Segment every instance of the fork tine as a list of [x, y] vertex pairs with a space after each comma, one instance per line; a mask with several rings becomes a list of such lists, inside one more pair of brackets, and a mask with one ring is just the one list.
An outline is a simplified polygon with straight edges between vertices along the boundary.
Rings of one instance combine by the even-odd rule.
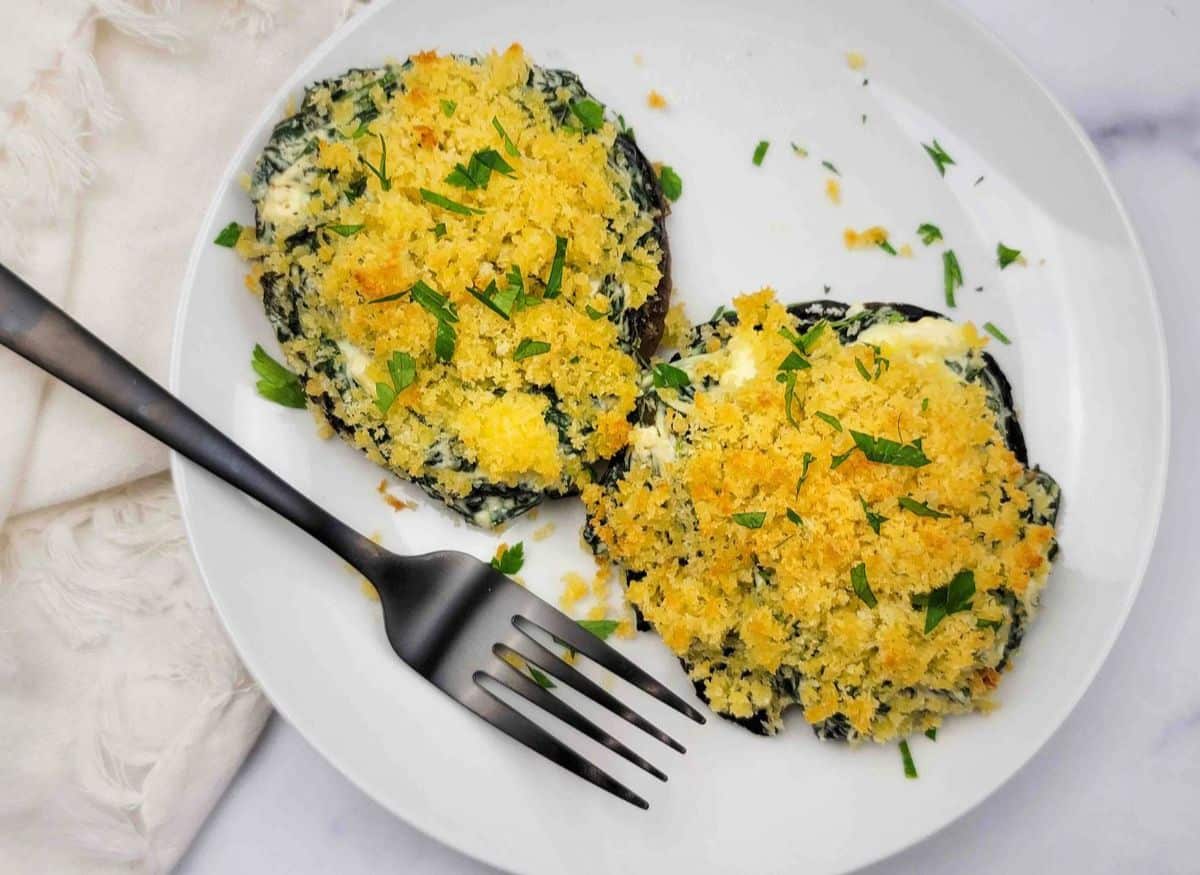
[[680, 753], [686, 753], [686, 748], [670, 736], [643, 718], [614, 696], [544, 647], [541, 643], [528, 636], [528, 632], [514, 622], [518, 629], [529, 638], [526, 643], [537, 655], [531, 658], [520, 652], [522, 658], [558, 679]]
[[481, 717], [511, 737], [571, 772], [622, 799], [644, 810], [649, 808], [648, 802], [600, 769], [510, 706], [482, 684], [481, 680], [486, 677], [497, 683], [503, 683], [485, 671], [476, 671], [472, 676], [475, 686], [489, 698], [486, 703], [477, 702], [475, 697], [460, 698], [461, 702]]
[[643, 670], [575, 622], [546, 603], [538, 601], [525, 606], [526, 613], [533, 615], [533, 619], [518, 615], [513, 621], [517, 627], [528, 634], [520, 625], [522, 621], [538, 627], [640, 689], [700, 724], [705, 724], [705, 718], [697, 711]]
[[662, 781], [667, 781], [667, 775], [621, 742], [527, 676], [504, 658], [508, 654], [527, 660], [523, 654], [504, 644], [498, 644], [492, 649], [510, 671], [506, 674], [516, 681], [516, 686], [503, 679], [497, 679], [511, 690], [649, 773]]

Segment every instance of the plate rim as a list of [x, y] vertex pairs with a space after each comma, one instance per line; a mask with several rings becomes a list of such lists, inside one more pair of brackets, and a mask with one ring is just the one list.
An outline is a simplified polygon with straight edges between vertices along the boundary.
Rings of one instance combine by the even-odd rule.
[[[1137, 561], [1134, 579], [1110, 633], [1085, 673], [1077, 692], [1061, 699], [1055, 716], [1031, 746], [1024, 761], [996, 784], [983, 790], [944, 823], [908, 835], [860, 862], [858, 867], [868, 867], [918, 845], [961, 820], [1027, 768], [1070, 717], [1092, 687], [1126, 625], [1133, 606], [1142, 589], [1160, 533], [1169, 470], [1173, 412], [1167, 343], [1157, 288], [1141, 238], [1097, 148], [1081, 124], [1011, 47], [968, 9], [950, 0], [933, 0], [940, 14], [958, 18], [1036, 89], [1077, 141], [1101, 181], [1129, 242], [1139, 282], [1148, 292], [1163, 423], [1151, 493], [1154, 520]], [[199, 264], [210, 245], [208, 237], [218, 210], [220, 196], [235, 179], [253, 143], [270, 124], [278, 108], [309, 77], [309, 72], [328, 52], [397, 1], [380, 0], [332, 32], [303, 57], [249, 125], [220, 176], [196, 232], [181, 285], [172, 334], [167, 386], [176, 395], [181, 377], [182, 341]], [[509, 872], [535, 872], [515, 869], [491, 847], [478, 847], [470, 842], [470, 830], [443, 828], [423, 815], [420, 808], [384, 800], [373, 788], [341, 767], [338, 756], [317, 742], [270, 693], [269, 685], [256, 676], [219, 603], [193, 537], [187, 476], [198, 468], [172, 449], [169, 468], [190, 551], [214, 611], [223, 626], [229, 642], [270, 703], [321, 757], [373, 802], [436, 841], [479, 862]]]

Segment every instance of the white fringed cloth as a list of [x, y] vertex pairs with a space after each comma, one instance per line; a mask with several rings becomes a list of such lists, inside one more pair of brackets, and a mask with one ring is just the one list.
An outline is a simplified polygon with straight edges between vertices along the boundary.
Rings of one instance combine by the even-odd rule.
[[[0, 873], [154, 873], [167, 871], [182, 854], [260, 731], [270, 709], [234, 655], [212, 612], [188, 551], [162, 448], [93, 404], [0, 349]], [[6, 0], [0, 38], [0, 259], [158, 380], [165, 380], [175, 305], [191, 241], [228, 157], [267, 99], [307, 52], [336, 28], [360, 0], [120, 0]]]

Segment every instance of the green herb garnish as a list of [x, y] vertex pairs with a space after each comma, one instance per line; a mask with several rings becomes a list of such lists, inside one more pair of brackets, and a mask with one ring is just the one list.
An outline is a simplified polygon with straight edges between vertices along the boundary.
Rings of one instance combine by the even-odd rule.
[[871, 378], [871, 373], [856, 356], [855, 361], [856, 368], [865, 381], [870, 382]]
[[439, 222], [431, 229], [436, 239], [439, 239], [446, 234], [447, 230], [445, 222]]
[[760, 512], [746, 512], [733, 514], [731, 518], [737, 524], [749, 529], [756, 529], [761, 528], [766, 518], [766, 512], [758, 511]]
[[551, 345], [547, 342], [525, 338], [520, 341], [515, 352], [513, 357], [514, 361], [520, 361], [524, 359], [544, 354], [550, 351]]
[[788, 353], [784, 360], [779, 364], [777, 370], [782, 371], [790, 371], [810, 369], [811, 365], [809, 361], [794, 351]]
[[482, 292], [472, 287], [468, 287], [467, 291], [475, 298], [506, 320], [510, 319], [516, 295], [512, 290], [508, 289], [504, 291], [499, 290], [495, 280], [491, 280], [488, 285]]
[[955, 290], [963, 286], [963, 278], [958, 260], [953, 250], [945, 250], [943, 254], [944, 289], [946, 304], [950, 307], [955, 307]]
[[399, 394], [416, 380], [416, 368], [414, 359], [406, 352], [398, 351], [393, 353], [387, 364], [391, 384], [380, 382], [376, 382], [376, 397], [375, 402], [381, 413], [386, 414]]
[[851, 568], [850, 575], [853, 589], [855, 593], [868, 607], [873, 608], [877, 606], [877, 599], [870, 588], [864, 563], [860, 562]]
[[565, 237], [556, 236], [556, 245], [555, 252], [543, 295], [544, 299], [551, 299], [557, 297], [560, 293], [567, 246], [568, 241]]
[[504, 574], [510, 575], [518, 573], [523, 566], [524, 561], [523, 542], [519, 542], [511, 547], [505, 546], [500, 555], [493, 558], [490, 563], [492, 568]]
[[853, 446], [843, 453], [832, 456], [830, 470], [834, 470], [839, 467], [858, 449], [857, 446]]
[[878, 463], [915, 468], [930, 464], [930, 459], [925, 455], [922, 445], [922, 439], [918, 438], [911, 442], [903, 444], [884, 437], [876, 437], [852, 430], [850, 432], [858, 449], [862, 451], [868, 460]]
[[761, 140], [757, 144], [754, 150], [752, 159], [754, 166], [761, 166], [769, 147], [769, 141]]
[[975, 593], [975, 582], [974, 573], [969, 570], [962, 570], [948, 584], [911, 599], [914, 607], [926, 609], [924, 633], [928, 634], [935, 629], [944, 618], [952, 614], [970, 610], [973, 604], [972, 600]]
[[1021, 255], [1021, 250], [1010, 248], [1001, 242], [997, 246], [997, 252], [998, 262], [1000, 269], [1004, 269], [1019, 258]]
[[570, 105], [571, 112], [578, 118], [585, 132], [592, 132], [602, 128], [604, 121], [604, 106], [593, 99], [585, 98], [584, 99], [572, 101]]
[[843, 432], [843, 426], [837, 418], [830, 414], [818, 410], [814, 415], [832, 427], [838, 432]]
[[882, 524], [889, 519], [881, 514], [872, 511], [863, 498], [859, 496], [861, 505], [869, 525], [876, 535], [880, 534]]
[[893, 256], [897, 255], [897, 252], [890, 242], [885, 239], [877, 242], [877, 246], [888, 254]]
[[984, 329], [999, 341], [1006, 345], [1010, 345], [1011, 341], [1004, 332], [992, 323], [989, 321], [984, 323]]
[[256, 344], [253, 350], [251, 362], [252, 368], [259, 377], [256, 386], [258, 394], [264, 398], [280, 405], [293, 408], [303, 408], [306, 404], [306, 397], [298, 376], [269, 355], [260, 345]]
[[902, 759], [905, 777], [909, 779], [918, 779], [918, 774], [906, 739], [899, 742], [899, 747]]
[[444, 179], [446, 183], [470, 190], [483, 189], [488, 186], [493, 171], [509, 177], [515, 176], [513, 169], [495, 149], [488, 148], [472, 154], [467, 165], [457, 163], [454, 170]]
[[899, 506], [903, 509], [922, 517], [935, 518], [949, 518], [950, 515], [939, 511], [926, 504], [907, 496], [898, 499]]
[[611, 619], [584, 619], [577, 621], [578, 625], [591, 633], [601, 640], [605, 640], [613, 634], [619, 625], [619, 621]]
[[802, 470], [797, 480], [794, 494], [798, 496], [800, 490], [808, 475], [810, 465], [815, 459], [814, 454], [806, 451], [802, 458]]
[[835, 175], [840, 176], [840, 172], [833, 163], [827, 160], [823, 160], [821, 163], [823, 167], [824, 167]]
[[930, 246], [933, 242], [944, 239], [940, 228], [929, 223], [923, 223], [918, 227], [917, 232], [925, 246]]
[[506, 153], [513, 157], [518, 157], [520, 154], [519, 150], [507, 133], [496, 116], [493, 116], [492, 125], [500, 135], [502, 139]]
[[790, 143], [793, 153], [802, 158], [807, 158], [809, 154], [808, 150], [794, 142]]
[[[423, 281], [418, 280], [413, 286], [410, 292], [414, 301], [420, 305], [432, 315], [441, 322], [458, 322], [458, 316], [453, 303], [444, 295], [438, 292]], [[374, 299], [376, 303], [385, 299]]]
[[935, 138], [932, 145], [922, 144], [923, 147], [935, 164], [941, 176], [945, 176], [945, 167], [948, 165], [954, 165], [955, 161], [945, 151], [941, 146]]
[[601, 311], [593, 307], [588, 303], [585, 307], [585, 311], [591, 320], [598, 320], [604, 318], [608, 315], [606, 311]]
[[235, 222], [230, 222], [218, 233], [213, 242], [217, 245], [229, 248], [234, 247], [239, 239], [241, 231], [241, 227], [239, 223]]
[[659, 174], [659, 182], [664, 195], [671, 201], [677, 201], [681, 195], [683, 186], [681, 178], [673, 168], [667, 165], [663, 165], [660, 169]]
[[803, 526], [803, 520], [799, 513], [789, 507], [786, 511], [786, 516], [789, 521], [798, 526]]
[[474, 215], [483, 214], [484, 210], [468, 206], [446, 197], [438, 193], [421, 187], [419, 190], [422, 200], [461, 215]]
[[[776, 376], [777, 382], [785, 383], [785, 415], [790, 424], [799, 430], [799, 424], [792, 413], [792, 409], [795, 397], [795, 392], [797, 377], [794, 369], [780, 371]], [[809, 367], [808, 363], [801, 359], [794, 353], [790, 353], [788, 357], [782, 364], [787, 364], [789, 359], [795, 356], [803, 363], [803, 367]]]
[[378, 166], [373, 165], [363, 156], [359, 155], [359, 161], [367, 167], [377, 178], [383, 191], [389, 191], [391, 187], [391, 183], [387, 173], [387, 149], [386, 142], [382, 135], [376, 133], [381, 145], [381, 158]]
[[533, 681], [541, 687], [545, 689], [554, 689], [555, 685], [552, 680], [548, 677], [533, 664], [526, 660], [526, 667]]
[[977, 618], [976, 623], [976, 628], [988, 628], [994, 630], [999, 630], [1004, 622], [1000, 620], [992, 620], [981, 618]]
[[655, 388], [681, 388], [690, 385], [690, 379], [685, 371], [666, 363], [659, 363], [654, 366], [652, 373], [653, 384]]
[[435, 338], [435, 353], [438, 360], [442, 362], [448, 362], [452, 359], [456, 344], [457, 334], [453, 325], [449, 321], [438, 320]]
[[365, 224], [331, 224], [324, 227], [343, 237], [349, 237], [353, 236], [365, 228]]
[[440, 104], [443, 114], [447, 117], [452, 117], [458, 104], [455, 101], [447, 99], [441, 99]]
[[937, 736], [937, 727], [932, 727], [925, 730], [923, 734], [932, 741], [936, 742]]

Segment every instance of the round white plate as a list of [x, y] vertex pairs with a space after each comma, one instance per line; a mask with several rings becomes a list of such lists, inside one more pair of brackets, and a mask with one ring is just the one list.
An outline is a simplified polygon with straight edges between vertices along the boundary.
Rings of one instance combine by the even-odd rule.
[[[276, 517], [194, 467], [175, 460], [176, 482], [195, 553], [217, 608], [247, 666], [277, 707], [336, 767], [393, 812], [467, 854], [522, 873], [701, 872], [841, 872], [893, 853], [948, 823], [992, 792], [1034, 754], [1080, 698], [1114, 641], [1137, 591], [1158, 522], [1167, 454], [1167, 377], [1159, 314], [1139, 247], [1096, 156], [1077, 126], [1002, 47], [954, 7], [934, 2], [715, 2], [619, 0], [566, 4], [542, 0], [461, 0], [453, 5], [392, 3], [363, 14], [309, 58], [259, 119], [230, 165], [196, 240], [177, 326], [171, 385], [180, 396], [317, 502], [400, 553], [454, 547], [488, 558], [500, 538], [466, 526], [407, 486], [393, 491], [420, 502], [419, 510], [396, 513], [374, 491], [382, 473], [342, 443], [317, 439], [310, 417], [257, 398], [248, 359], [254, 342], [277, 348], [236, 255], [210, 243], [220, 225], [253, 216], [236, 176], [248, 169], [287, 100], [311, 80], [427, 48], [468, 53], [521, 41], [539, 64], [575, 69], [593, 93], [626, 116], [646, 154], [679, 170], [685, 190], [669, 221], [677, 297], [698, 320], [736, 293], [771, 284], [787, 302], [820, 297], [906, 301], [942, 309], [942, 246], [923, 247], [914, 231], [923, 221], [939, 224], [966, 278], [956, 317], [996, 323], [1014, 342], [997, 353], [1015, 388], [1032, 457], [1063, 485], [1062, 554], [1017, 664], [1001, 685], [995, 714], [952, 719], [935, 742], [912, 740], [920, 780], [905, 780], [896, 746], [822, 744], [796, 719], [780, 737], [764, 740], [720, 719], [700, 728], [630, 691], [618, 690], [689, 746], [682, 758], [603, 713], [598, 720], [665, 768], [671, 781], [661, 785], [587, 741], [578, 741], [596, 761], [648, 797], [652, 808], [642, 813], [556, 768], [478, 720], [399, 663], [385, 642], [379, 612], [341, 561]], [[593, 561], [579, 546], [580, 508], [564, 501], [512, 526], [502, 538], [527, 542], [527, 584], [554, 600], [569, 569], [591, 577]], [[684, 694], [690, 685], [660, 642], [649, 634], [617, 645]], [[842, 230], [879, 224], [914, 249], [911, 259], [843, 248]], [[935, 138], [956, 161], [942, 179], [920, 145]], [[826, 199], [824, 160], [841, 171], [842, 205]], [[1022, 249], [1027, 263], [997, 269], [997, 242]], [[646, 108], [652, 87], [668, 98], [665, 112]], [[772, 144], [760, 168], [750, 162], [758, 140]], [[557, 526], [548, 540], [529, 537], [549, 519]], [[848, 68], [849, 49], [867, 58], [864, 71]]]

